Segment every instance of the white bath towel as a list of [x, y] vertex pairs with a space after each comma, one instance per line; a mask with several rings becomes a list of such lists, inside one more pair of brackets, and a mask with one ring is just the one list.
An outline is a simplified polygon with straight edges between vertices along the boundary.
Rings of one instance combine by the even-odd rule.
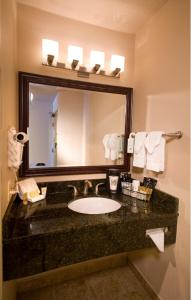
[[109, 142], [110, 138], [110, 134], [106, 134], [103, 138], [103, 143], [105, 150], [105, 158], [108, 159], [110, 158], [110, 147]]
[[116, 133], [114, 133], [110, 135], [109, 144], [111, 152], [110, 153], [110, 158], [112, 161], [116, 161], [114, 160], [118, 159], [118, 153], [119, 145], [118, 134]]
[[145, 145], [147, 152], [147, 156], [146, 169], [151, 170], [157, 172], [162, 172], [164, 171], [165, 157], [165, 138], [162, 136], [163, 132], [159, 131], [154, 131], [149, 133], [145, 141]]
[[144, 145], [147, 133], [145, 132], [139, 132], [135, 134], [134, 152], [133, 161], [133, 165], [134, 167], [143, 168], [145, 167], [146, 157], [145, 145]]

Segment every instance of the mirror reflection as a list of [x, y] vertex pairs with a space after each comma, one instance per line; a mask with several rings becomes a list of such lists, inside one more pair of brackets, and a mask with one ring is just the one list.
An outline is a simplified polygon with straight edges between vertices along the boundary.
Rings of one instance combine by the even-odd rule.
[[33, 83], [29, 83], [29, 126], [28, 130], [29, 136], [29, 168], [37, 168], [73, 166], [122, 165], [124, 162], [124, 136], [125, 130], [126, 96], [124, 95], [60, 87]]

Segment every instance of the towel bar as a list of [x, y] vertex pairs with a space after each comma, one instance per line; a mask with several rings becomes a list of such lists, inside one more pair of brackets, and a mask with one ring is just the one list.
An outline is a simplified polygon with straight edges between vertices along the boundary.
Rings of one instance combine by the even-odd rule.
[[182, 137], [183, 136], [183, 132], [179, 131], [172, 133], [167, 133], [162, 135], [164, 136], [171, 137], [178, 138], [178, 139]]
[[[179, 131], [172, 133], [164, 133], [163, 136], [168, 137], [177, 138], [178, 139], [182, 137], [183, 136], [183, 132]], [[133, 137], [134, 139], [135, 135], [136, 134], [130, 134], [132, 138]]]

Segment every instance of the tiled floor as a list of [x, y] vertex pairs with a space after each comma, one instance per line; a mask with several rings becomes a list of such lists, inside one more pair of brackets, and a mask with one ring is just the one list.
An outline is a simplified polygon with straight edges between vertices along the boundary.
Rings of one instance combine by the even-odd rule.
[[134, 274], [128, 266], [124, 266], [126, 267], [121, 267], [95, 273], [82, 278], [70, 281], [40, 289], [27, 292], [18, 295], [18, 300], [151, 300], [153, 299], [144, 288], [142, 284], [137, 279]]

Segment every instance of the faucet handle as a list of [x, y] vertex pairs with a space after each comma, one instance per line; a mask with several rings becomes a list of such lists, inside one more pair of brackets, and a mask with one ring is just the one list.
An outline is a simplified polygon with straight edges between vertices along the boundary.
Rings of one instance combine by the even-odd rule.
[[78, 195], [78, 191], [76, 187], [73, 185], [67, 185], [68, 188], [73, 188], [73, 193], [75, 197]]
[[99, 193], [99, 186], [104, 185], [106, 184], [103, 182], [100, 183], [96, 184], [95, 189], [95, 194], [98, 195]]

